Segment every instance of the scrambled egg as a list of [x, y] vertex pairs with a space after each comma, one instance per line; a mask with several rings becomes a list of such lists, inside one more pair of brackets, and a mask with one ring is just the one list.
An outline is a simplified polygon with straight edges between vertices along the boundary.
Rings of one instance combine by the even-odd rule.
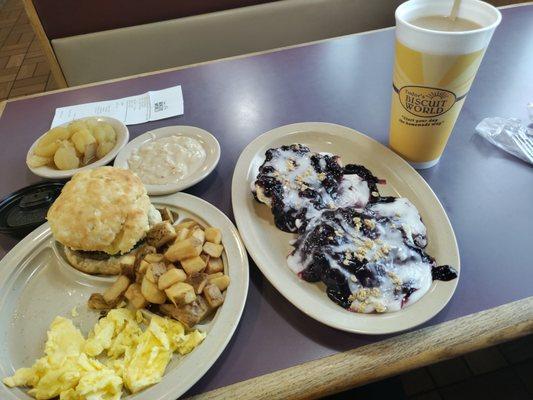
[[123, 386], [133, 393], [137, 392], [160, 381], [173, 353], [187, 354], [203, 341], [205, 334], [196, 330], [187, 334], [182, 324], [177, 321], [157, 316], [151, 318], [148, 328], [144, 332], [138, 324], [146, 321], [140, 312], [135, 313], [125, 308], [113, 309], [96, 324], [86, 340], [70, 319], [56, 317], [50, 327], [43, 357], [37, 360], [31, 368], [21, 368], [11, 377], [4, 378], [3, 383], [10, 387], [27, 386], [32, 388], [27, 392], [37, 399], [51, 399], [59, 396], [59, 400], [117, 400], [121, 398]]

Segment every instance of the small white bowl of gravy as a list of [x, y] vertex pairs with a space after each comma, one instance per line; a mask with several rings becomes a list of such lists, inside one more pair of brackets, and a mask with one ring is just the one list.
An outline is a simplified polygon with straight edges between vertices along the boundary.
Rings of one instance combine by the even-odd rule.
[[114, 163], [115, 167], [128, 169], [137, 174], [145, 185], [149, 195], [162, 195], [181, 191], [197, 183], [206, 177], [214, 170], [220, 158], [220, 146], [216, 138], [208, 132], [200, 128], [189, 126], [167, 126], [144, 133], [127, 144], [117, 156]]

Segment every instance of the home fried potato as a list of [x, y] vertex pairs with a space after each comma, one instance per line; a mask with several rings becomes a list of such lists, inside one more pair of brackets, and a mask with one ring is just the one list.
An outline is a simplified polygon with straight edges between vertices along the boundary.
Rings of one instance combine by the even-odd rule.
[[220, 291], [222, 291], [226, 290], [230, 283], [230, 279], [229, 276], [225, 275], [221, 275], [208, 279], [208, 282], [213, 284], [217, 286], [218, 287]]
[[142, 294], [141, 287], [138, 283], [134, 283], [129, 286], [124, 295], [129, 301], [135, 309], [139, 309], [143, 308], [147, 306], [148, 302]]
[[206, 271], [205, 272], [209, 274], [217, 273], [218, 272], [222, 272], [224, 268], [223, 263], [221, 258], [210, 257], [207, 263]]
[[171, 302], [176, 305], [180, 305], [189, 304], [196, 300], [196, 296], [195, 291], [193, 286], [187, 283], [183, 282], [178, 282], [163, 291]]
[[[167, 220], [157, 225], [146, 235], [146, 244], [137, 251], [133, 268], [123, 269], [123, 275], [102, 295], [108, 300], [126, 299], [129, 304], [136, 309], [148, 309], [150, 313], [161, 314], [175, 319], [186, 325], [190, 329], [216, 311], [225, 301], [226, 291], [231, 284], [230, 277], [224, 273], [225, 269], [223, 254], [222, 231], [215, 227], [204, 227], [197, 221], [186, 219], [173, 225]], [[172, 212], [168, 209], [166, 214], [172, 216]]]
[[168, 288], [176, 283], [186, 281], [187, 277], [186, 273], [182, 270], [177, 268], [171, 268], [165, 273], [159, 277], [158, 282], [158, 286], [159, 290], [164, 290]]
[[206, 242], [203, 246], [203, 251], [210, 256], [215, 258], [219, 258], [221, 255], [223, 250], [223, 246], [222, 245], [209, 242]]
[[210, 307], [215, 308], [219, 306], [224, 302], [224, 298], [218, 286], [212, 283], [208, 283], [210, 284], [206, 285], [203, 291], [206, 300]]
[[106, 303], [110, 304], [116, 302], [126, 291], [130, 285], [130, 281], [128, 277], [121, 274], [116, 281], [112, 285], [106, 289], [102, 295]]
[[217, 228], [213, 227], [209, 227], [205, 229], [205, 240], [208, 242], [214, 243], [218, 245], [221, 243], [222, 235], [221, 230]]
[[159, 290], [156, 284], [148, 280], [145, 275], [141, 283], [141, 292], [144, 298], [151, 303], [157, 304], [161, 304], [165, 303], [166, 299], [165, 292]]

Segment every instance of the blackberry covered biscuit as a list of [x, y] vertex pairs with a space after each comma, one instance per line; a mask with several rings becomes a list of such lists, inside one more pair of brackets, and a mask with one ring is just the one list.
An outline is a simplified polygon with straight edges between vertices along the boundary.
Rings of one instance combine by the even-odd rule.
[[425, 253], [423, 249], [415, 245], [403, 226], [389, 217], [377, 216], [370, 208], [361, 211], [351, 207], [324, 212], [321, 218], [310, 223], [305, 231], [293, 243], [294, 249], [288, 258], [288, 266], [303, 279], [310, 282], [322, 281], [327, 286], [327, 293], [331, 300], [345, 308], [361, 313], [396, 311], [416, 301], [426, 293], [432, 282], [432, 270], [435, 266], [435, 260]]
[[299, 235], [291, 244], [294, 248], [287, 259], [288, 265], [298, 276], [309, 282], [324, 282], [329, 298], [344, 308], [356, 312], [364, 313], [397, 311], [421, 298], [429, 289], [433, 280], [450, 280], [457, 277], [456, 271], [448, 266], [437, 266], [435, 260], [424, 251], [427, 244], [427, 231], [417, 209], [408, 199], [399, 197], [381, 197], [377, 188], [378, 179], [365, 167], [353, 164], [342, 166], [339, 156], [313, 152], [307, 147], [299, 144], [268, 149], [252, 189], [255, 198], [270, 207], [277, 227], [285, 232], [294, 232]]
[[302, 231], [309, 221], [317, 217], [324, 211], [348, 206], [362, 209], [374, 198], [379, 196], [376, 186], [377, 180], [366, 168], [356, 165], [342, 166], [339, 156], [323, 153], [312, 152], [308, 147], [297, 144], [268, 149], [265, 154], [265, 160], [259, 168], [258, 174], [252, 189], [255, 198], [270, 207], [277, 227], [285, 232], [293, 232]]

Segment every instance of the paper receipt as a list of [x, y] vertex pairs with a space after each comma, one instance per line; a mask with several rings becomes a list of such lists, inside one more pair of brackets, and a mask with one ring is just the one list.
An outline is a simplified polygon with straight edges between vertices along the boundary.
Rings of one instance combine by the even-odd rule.
[[139, 95], [114, 100], [102, 101], [57, 108], [52, 122], [51, 128], [76, 119], [93, 116], [105, 116], [115, 118], [127, 125], [131, 125], [158, 120], [174, 116], [182, 115], [184, 112], [183, 98], [181, 86], [176, 86], [156, 91], [152, 91]]

